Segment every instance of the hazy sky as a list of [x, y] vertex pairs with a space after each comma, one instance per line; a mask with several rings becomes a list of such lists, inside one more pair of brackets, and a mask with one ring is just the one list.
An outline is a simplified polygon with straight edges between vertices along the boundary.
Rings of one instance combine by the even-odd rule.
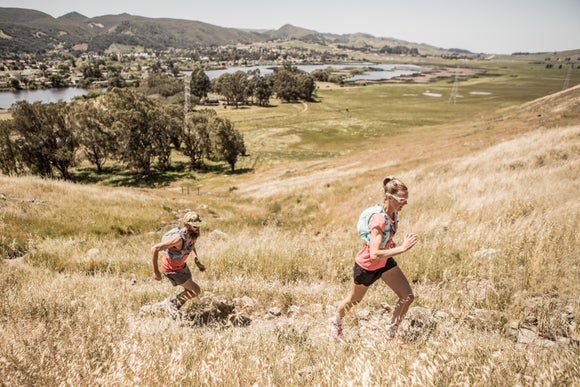
[[461, 48], [475, 52], [505, 54], [516, 52], [544, 52], [580, 49], [580, 0], [349, 0], [158, 0], [154, 1], [142, 0], [0, 0], [0, 7], [13, 7], [35, 9], [57, 17], [75, 11], [89, 17], [123, 13], [156, 18], [162, 17], [201, 21], [223, 27], [262, 29], [277, 29], [286, 23], [320, 32], [340, 34], [363, 32], [379, 37], [390, 37], [417, 43], [424, 43], [443, 48]]

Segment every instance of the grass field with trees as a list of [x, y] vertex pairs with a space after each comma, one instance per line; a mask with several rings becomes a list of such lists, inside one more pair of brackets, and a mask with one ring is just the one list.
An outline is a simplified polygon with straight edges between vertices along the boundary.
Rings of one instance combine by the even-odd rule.
[[[77, 183], [24, 176], [0, 175], [0, 379], [4, 385], [261, 385], [445, 385], [572, 386], [580, 384], [579, 351], [580, 229], [580, 68], [570, 72], [569, 88], [562, 88], [568, 71], [516, 60], [474, 63], [485, 74], [454, 83], [453, 77], [426, 84], [374, 84], [342, 87], [318, 82], [313, 101], [292, 104], [272, 99], [269, 107], [214, 108], [217, 117], [229, 120], [243, 135], [247, 155], [239, 160], [233, 174], [226, 162], [212, 162], [204, 173], [174, 168], [143, 180], [112, 165], [104, 178], [89, 163], [70, 169]], [[361, 210], [381, 200], [380, 182], [387, 175], [396, 175], [410, 187], [409, 203], [401, 213], [397, 243], [407, 231], [419, 234], [419, 244], [396, 260], [413, 286], [416, 299], [401, 329], [412, 345], [404, 349], [385, 341], [383, 329], [396, 299], [394, 293], [378, 282], [344, 321], [345, 343], [330, 341], [327, 321], [349, 288], [354, 255], [361, 245], [355, 225]], [[175, 291], [167, 280], [154, 282], [149, 248], [189, 210], [198, 211], [208, 224], [197, 244], [199, 256], [209, 270], [192, 274], [204, 293], [185, 307], [190, 316], [218, 304], [235, 308], [226, 319], [174, 321], [154, 306]], [[173, 163], [187, 164], [187, 157], [172, 154]], [[459, 98], [450, 99], [454, 84]]]

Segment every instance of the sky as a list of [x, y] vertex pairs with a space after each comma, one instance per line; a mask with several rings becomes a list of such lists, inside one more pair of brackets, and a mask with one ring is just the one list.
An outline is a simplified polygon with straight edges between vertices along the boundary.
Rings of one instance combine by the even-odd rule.
[[362, 32], [378, 37], [394, 38], [414, 43], [423, 43], [445, 49], [456, 48], [465, 49], [475, 53], [506, 54], [517, 52], [548, 52], [580, 49], [580, 0], [363, 0], [155, 0], [0, 0], [0, 7], [28, 8], [44, 12], [56, 18], [73, 11], [88, 17], [125, 13], [144, 17], [195, 20], [223, 27], [251, 29], [276, 29], [289, 24], [323, 33], [344, 34]]

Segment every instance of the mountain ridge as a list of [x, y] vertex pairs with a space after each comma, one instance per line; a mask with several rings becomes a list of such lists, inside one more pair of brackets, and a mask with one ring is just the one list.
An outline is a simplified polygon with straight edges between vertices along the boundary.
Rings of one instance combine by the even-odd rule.
[[322, 33], [309, 29], [286, 24], [276, 30], [240, 29], [217, 26], [202, 21], [170, 18], [151, 18], [125, 13], [114, 15], [103, 15], [90, 18], [73, 11], [59, 17], [55, 18], [43, 12], [30, 9], [0, 7], [0, 55], [11, 52], [34, 53], [60, 49], [69, 50], [78, 45], [86, 45], [88, 51], [103, 52], [114, 43], [135, 46], [141, 46], [149, 49], [160, 50], [172, 48], [181, 49], [190, 49], [198, 47], [260, 43], [282, 40], [294, 40], [326, 46], [338, 44], [350, 46], [372, 46], [377, 49], [387, 46], [406, 46], [417, 49], [422, 52], [435, 52], [442, 53], [448, 51], [424, 44], [417, 44], [391, 38], [380, 38], [363, 33], [341, 35], [328, 33]]

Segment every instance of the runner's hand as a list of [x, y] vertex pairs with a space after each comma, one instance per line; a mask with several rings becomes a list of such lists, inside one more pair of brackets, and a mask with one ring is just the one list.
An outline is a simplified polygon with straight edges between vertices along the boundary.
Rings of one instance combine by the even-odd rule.
[[402, 244], [404, 251], [406, 251], [413, 247], [417, 242], [417, 235], [412, 233], [408, 233], [410, 234], [405, 235], [404, 240]]
[[196, 265], [201, 272], [204, 272], [206, 269], [206, 267], [196, 258], [194, 261]]

